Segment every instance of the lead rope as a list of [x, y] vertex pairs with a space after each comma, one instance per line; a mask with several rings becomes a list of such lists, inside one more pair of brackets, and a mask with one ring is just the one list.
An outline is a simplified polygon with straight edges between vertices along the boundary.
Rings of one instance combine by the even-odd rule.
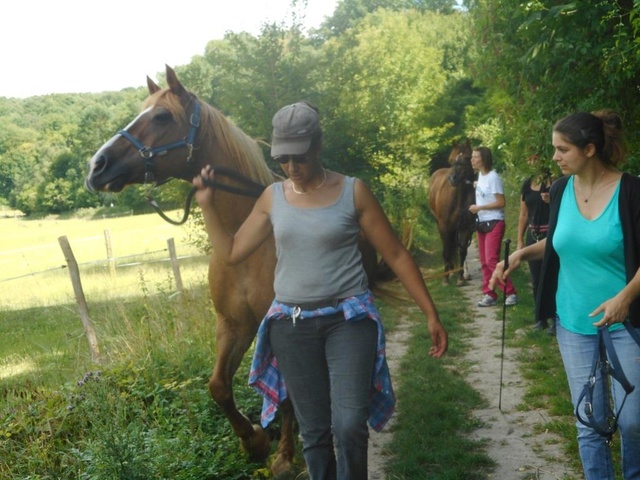
[[[205, 180], [204, 184], [212, 188], [221, 190], [235, 194], [254, 198], [258, 198], [262, 192], [266, 187], [229, 168], [221, 167], [217, 167], [213, 170], [219, 175], [226, 176], [246, 185], [246, 188], [238, 187], [219, 182], [214, 179], [213, 181]], [[149, 191], [146, 196], [149, 203], [159, 216], [169, 223], [178, 226], [183, 225], [187, 220], [189, 216], [191, 207], [191, 202], [196, 191], [194, 186], [189, 192], [186, 197], [183, 216], [179, 221], [174, 220], [167, 216]]]
[[[598, 327], [598, 345], [593, 360], [591, 374], [580, 395], [576, 404], [575, 415], [580, 423], [595, 430], [599, 434], [605, 438], [607, 445], [611, 445], [612, 438], [618, 427], [618, 419], [627, 397], [635, 388], [628, 380], [623, 371], [612, 342], [608, 326]], [[602, 383], [602, 398], [605, 417], [603, 422], [598, 422], [594, 414], [593, 394], [597, 379], [598, 368], [600, 372], [600, 379]], [[611, 404], [611, 393], [608, 378], [618, 381], [625, 391], [625, 395], [616, 413]], [[640, 346], [640, 336], [628, 320], [622, 323], [636, 343]], [[579, 406], [584, 398], [584, 405], [583, 409], [587, 419], [583, 418], [580, 414]]]

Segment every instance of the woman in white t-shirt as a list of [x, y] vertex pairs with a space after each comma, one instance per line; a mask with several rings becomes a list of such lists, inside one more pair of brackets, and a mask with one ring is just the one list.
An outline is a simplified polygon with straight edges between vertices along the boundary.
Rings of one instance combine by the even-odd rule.
[[[471, 163], [478, 176], [475, 188], [476, 204], [469, 206], [469, 211], [478, 216], [478, 222], [477, 241], [482, 273], [482, 290], [484, 295], [478, 303], [478, 307], [487, 307], [496, 305], [498, 296], [496, 292], [489, 287], [489, 281], [500, 258], [501, 245], [506, 226], [504, 208], [506, 204], [503, 185], [501, 178], [493, 168], [493, 160], [490, 148], [481, 146], [473, 148]], [[518, 304], [517, 292], [510, 279], [506, 280], [506, 306]]]

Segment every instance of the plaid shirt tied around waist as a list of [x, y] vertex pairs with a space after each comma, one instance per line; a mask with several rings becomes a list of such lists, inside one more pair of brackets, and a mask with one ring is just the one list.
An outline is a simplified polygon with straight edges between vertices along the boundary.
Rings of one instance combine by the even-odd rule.
[[[310, 318], [331, 315], [342, 312], [346, 321], [356, 321], [370, 318], [376, 322], [378, 331], [377, 351], [374, 372], [371, 380], [370, 409], [369, 426], [379, 432], [387, 422], [393, 413], [396, 401], [391, 382], [390, 374], [385, 353], [385, 337], [382, 322], [371, 292], [368, 291], [360, 295], [346, 298], [334, 306], [323, 307], [312, 311], [303, 310], [298, 317], [298, 322]], [[261, 422], [263, 428], [273, 421], [279, 404], [287, 397], [286, 386], [270, 344], [268, 334], [270, 322], [292, 318], [294, 307], [285, 305], [274, 300], [259, 328], [248, 382], [263, 398]]]

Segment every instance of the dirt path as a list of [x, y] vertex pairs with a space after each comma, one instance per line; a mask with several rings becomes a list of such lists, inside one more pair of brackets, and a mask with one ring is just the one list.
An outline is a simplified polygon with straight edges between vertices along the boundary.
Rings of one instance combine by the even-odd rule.
[[[477, 333], [470, 339], [472, 343], [464, 360], [470, 365], [466, 373], [467, 380], [488, 402], [487, 408], [472, 412], [482, 425], [472, 434], [473, 438], [487, 440], [487, 453], [496, 463], [496, 470], [487, 478], [498, 480], [575, 480], [583, 478], [570, 468], [560, 448], [561, 438], [548, 433], [535, 433], [533, 427], [547, 420], [547, 413], [543, 410], [518, 411], [517, 407], [522, 401], [525, 385], [518, 370], [517, 349], [506, 348], [502, 374], [503, 380], [501, 397], [499, 389], [500, 384], [502, 323], [502, 306], [494, 308], [480, 308], [475, 305], [481, 296], [481, 278], [475, 245], [469, 249], [469, 262], [472, 278], [469, 285], [460, 289], [474, 313], [475, 321], [470, 327]], [[384, 470], [385, 456], [389, 454], [387, 446], [392, 434], [393, 417], [389, 425], [380, 433], [372, 432], [369, 447], [369, 480], [385, 480]], [[387, 339], [387, 355], [392, 376], [398, 378], [399, 363], [406, 350], [406, 345], [411, 325], [401, 324]]]
[[491, 308], [481, 308], [476, 305], [481, 296], [481, 276], [476, 248], [473, 243], [469, 253], [469, 264], [472, 277], [470, 284], [461, 290], [474, 312], [475, 320], [471, 327], [476, 333], [471, 340], [473, 344], [466, 354], [466, 360], [472, 365], [467, 374], [468, 383], [481, 393], [488, 402], [488, 408], [472, 412], [481, 421], [482, 427], [474, 431], [474, 438], [488, 440], [488, 454], [498, 464], [490, 479], [515, 480], [529, 479], [552, 480], [560, 479], [573, 480], [581, 478], [568, 464], [560, 446], [561, 438], [548, 433], [535, 433], [533, 427], [547, 420], [546, 410], [536, 409], [522, 412], [516, 409], [522, 401], [526, 385], [520, 374], [517, 359], [518, 349], [504, 347], [502, 394], [500, 396], [500, 383], [502, 332], [502, 306]]

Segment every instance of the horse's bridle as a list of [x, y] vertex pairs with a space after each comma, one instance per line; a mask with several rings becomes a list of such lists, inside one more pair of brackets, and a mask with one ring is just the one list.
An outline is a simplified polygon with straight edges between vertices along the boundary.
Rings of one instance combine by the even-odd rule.
[[186, 137], [178, 141], [157, 147], [151, 147], [145, 146], [142, 142], [132, 135], [125, 129], [116, 132], [129, 141], [139, 152], [142, 157], [145, 161], [145, 177], [144, 184], [153, 183], [153, 161], [156, 156], [166, 155], [169, 151], [181, 148], [186, 147], [187, 151], [187, 162], [191, 162], [194, 146], [194, 142], [196, 134], [200, 124], [200, 106], [199, 101], [195, 100], [194, 112], [190, 115], [190, 128]]
[[[447, 178], [447, 179], [449, 183], [452, 187], [457, 187], [461, 183], [468, 186], [473, 184], [473, 180], [470, 180], [463, 177], [461, 181], [454, 181], [454, 178], [452, 173], [450, 173]], [[462, 154], [458, 154], [452, 165], [451, 169], [453, 170], [453, 166], [457, 165], [456, 164], [460, 165], [461, 164]]]
[[[156, 156], [162, 156], [173, 150], [185, 147], [187, 151], [187, 164], [193, 160], [194, 141], [200, 124], [200, 113], [201, 109], [199, 101], [194, 96], [194, 110], [190, 117], [190, 127], [186, 137], [178, 141], [157, 147], [148, 147], [125, 129], [116, 132], [130, 142], [139, 152], [145, 162], [145, 168], [144, 185], [154, 183], [154, 160]], [[205, 185], [232, 193], [257, 198], [266, 187], [251, 180], [233, 169], [222, 167], [214, 167], [215, 175], [223, 175], [245, 184], [247, 188], [240, 188], [216, 181], [204, 181]], [[166, 215], [151, 194], [147, 192], [147, 200], [157, 213], [166, 221], [175, 225], [182, 225], [187, 221], [190, 211], [191, 202], [196, 190], [194, 186], [187, 195], [182, 220], [176, 221]], [[160, 183], [155, 182], [156, 186], [168, 182], [171, 178]]]

